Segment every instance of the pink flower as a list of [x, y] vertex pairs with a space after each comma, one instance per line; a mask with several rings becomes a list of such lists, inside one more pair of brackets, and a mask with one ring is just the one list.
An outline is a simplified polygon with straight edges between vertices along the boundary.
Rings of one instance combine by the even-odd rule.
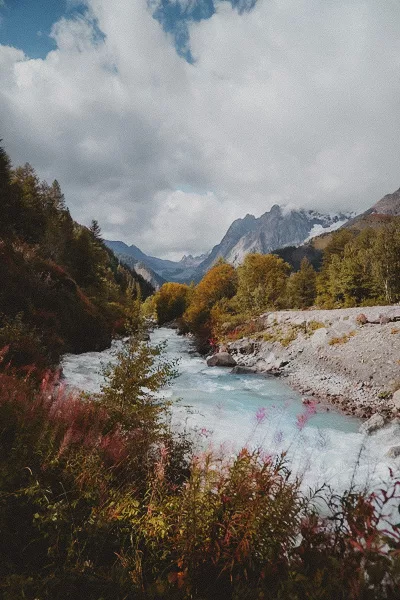
[[306, 408], [304, 412], [298, 415], [297, 414], [296, 424], [297, 428], [301, 431], [304, 427], [310, 418], [310, 417], [316, 413], [316, 404], [315, 402], [311, 402], [306, 405]]
[[262, 424], [265, 420], [267, 415], [265, 407], [260, 407], [256, 412], [256, 416], [255, 414], [257, 425], [258, 425]]
[[207, 438], [208, 437], [211, 435], [211, 431], [204, 427], [200, 429], [200, 435], [201, 435]]

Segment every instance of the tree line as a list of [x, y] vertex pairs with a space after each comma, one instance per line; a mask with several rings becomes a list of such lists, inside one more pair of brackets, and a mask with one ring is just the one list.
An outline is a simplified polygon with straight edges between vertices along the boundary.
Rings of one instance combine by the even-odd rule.
[[72, 219], [59, 184], [55, 179], [52, 184], [40, 180], [32, 166], [28, 164], [14, 169], [4, 149], [0, 147], [0, 281], [0, 348], [8, 347], [8, 360], [16, 366], [33, 366], [38, 371], [57, 364], [62, 353], [101, 350], [108, 346], [113, 335], [124, 331], [127, 310], [131, 310], [134, 302], [149, 295], [154, 290], [141, 277], [120, 263], [102, 241], [100, 227], [94, 219], [89, 227], [81, 226]]
[[178, 318], [182, 332], [194, 332], [199, 342], [199, 347], [207, 349], [210, 340], [221, 337], [239, 324], [268, 310], [291, 309], [304, 309], [314, 306], [322, 308], [335, 308], [374, 305], [395, 303], [400, 300], [400, 217], [388, 218], [386, 224], [376, 229], [368, 227], [361, 231], [345, 228], [333, 233], [319, 259], [319, 268], [315, 269], [307, 257], [302, 259], [297, 271], [278, 254], [248, 254], [241, 265], [236, 268], [220, 259], [196, 286], [168, 282], [151, 298], [143, 305], [148, 314], [155, 315], [160, 325]]

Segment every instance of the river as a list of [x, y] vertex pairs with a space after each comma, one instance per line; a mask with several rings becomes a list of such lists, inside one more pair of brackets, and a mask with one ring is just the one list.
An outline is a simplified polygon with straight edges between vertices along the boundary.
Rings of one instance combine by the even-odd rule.
[[[314, 487], [326, 482], [339, 492], [345, 490], [352, 481], [369, 488], [388, 478], [388, 468], [398, 469], [399, 462], [387, 458], [385, 454], [390, 447], [399, 443], [400, 435], [400, 425], [392, 425], [368, 437], [359, 433], [360, 421], [318, 404], [314, 415], [307, 414], [300, 395], [285, 384], [283, 380], [272, 377], [266, 378], [260, 375], [232, 375], [227, 368], [208, 368], [203, 357], [194, 353], [191, 339], [177, 336], [174, 330], [159, 328], [152, 335], [152, 342], [167, 341], [167, 358], [179, 360], [179, 376], [163, 393], [165, 397], [177, 401], [172, 408], [174, 425], [196, 430], [199, 435], [199, 442], [204, 446], [212, 446], [216, 452], [233, 453], [245, 445], [252, 447], [261, 446], [266, 453], [273, 454], [286, 450], [294, 473], [302, 476], [304, 485]], [[88, 392], [98, 392], [102, 382], [101, 365], [112, 361], [118, 341], [111, 349], [100, 353], [93, 352], [79, 355], [66, 355], [62, 364], [67, 384]]]

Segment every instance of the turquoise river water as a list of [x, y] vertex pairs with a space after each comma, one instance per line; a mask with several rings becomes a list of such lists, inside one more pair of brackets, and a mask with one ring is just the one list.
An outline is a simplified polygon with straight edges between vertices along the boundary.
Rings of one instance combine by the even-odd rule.
[[[400, 459], [390, 460], [385, 456], [388, 449], [400, 441], [400, 426], [392, 425], [367, 437], [359, 432], [360, 421], [336, 412], [332, 407], [328, 412], [325, 406], [317, 405], [315, 415], [307, 415], [299, 394], [286, 385], [284, 380], [258, 375], [232, 375], [227, 368], [208, 368], [203, 357], [194, 354], [191, 339], [179, 336], [172, 330], [160, 327], [152, 335], [152, 342], [167, 341], [167, 358], [178, 359], [180, 376], [162, 393], [166, 397], [177, 400], [172, 409], [174, 424], [178, 427], [184, 426], [197, 431], [202, 446], [213, 446], [217, 452], [233, 453], [245, 445], [252, 447], [261, 446], [266, 453], [271, 454], [286, 450], [294, 473], [303, 476], [304, 485], [317, 486], [325, 482], [339, 491], [344, 489], [354, 480], [358, 485], [371, 487], [388, 478], [389, 466], [398, 471]], [[86, 391], [99, 391], [102, 382], [101, 365], [112, 360], [118, 341], [111, 349], [103, 352], [64, 356], [63, 371], [68, 384]]]

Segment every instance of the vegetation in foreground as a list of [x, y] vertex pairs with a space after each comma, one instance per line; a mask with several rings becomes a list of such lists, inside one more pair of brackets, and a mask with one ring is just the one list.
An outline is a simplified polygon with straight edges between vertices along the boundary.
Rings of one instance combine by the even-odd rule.
[[[386, 517], [400, 499], [400, 482], [392, 477], [384, 487], [371, 494], [351, 489], [339, 497], [324, 489], [308, 495], [300, 490], [300, 482], [292, 477], [284, 456], [243, 448], [233, 459], [217, 455], [210, 449], [197, 452], [186, 435], [172, 432], [169, 426], [169, 405], [155, 393], [175, 376], [175, 366], [162, 359], [162, 347], [152, 347], [134, 337], [121, 350], [117, 366], [109, 370], [107, 382], [99, 396], [73, 395], [49, 375], [43, 378], [39, 391], [29, 378], [6, 368], [0, 375], [0, 589], [4, 600], [85, 598], [89, 600], [146, 599], [244, 599], [397, 600], [400, 587], [400, 525], [391, 524]], [[260, 423], [266, 415], [257, 414]], [[305, 422], [299, 415], [299, 428]]]

